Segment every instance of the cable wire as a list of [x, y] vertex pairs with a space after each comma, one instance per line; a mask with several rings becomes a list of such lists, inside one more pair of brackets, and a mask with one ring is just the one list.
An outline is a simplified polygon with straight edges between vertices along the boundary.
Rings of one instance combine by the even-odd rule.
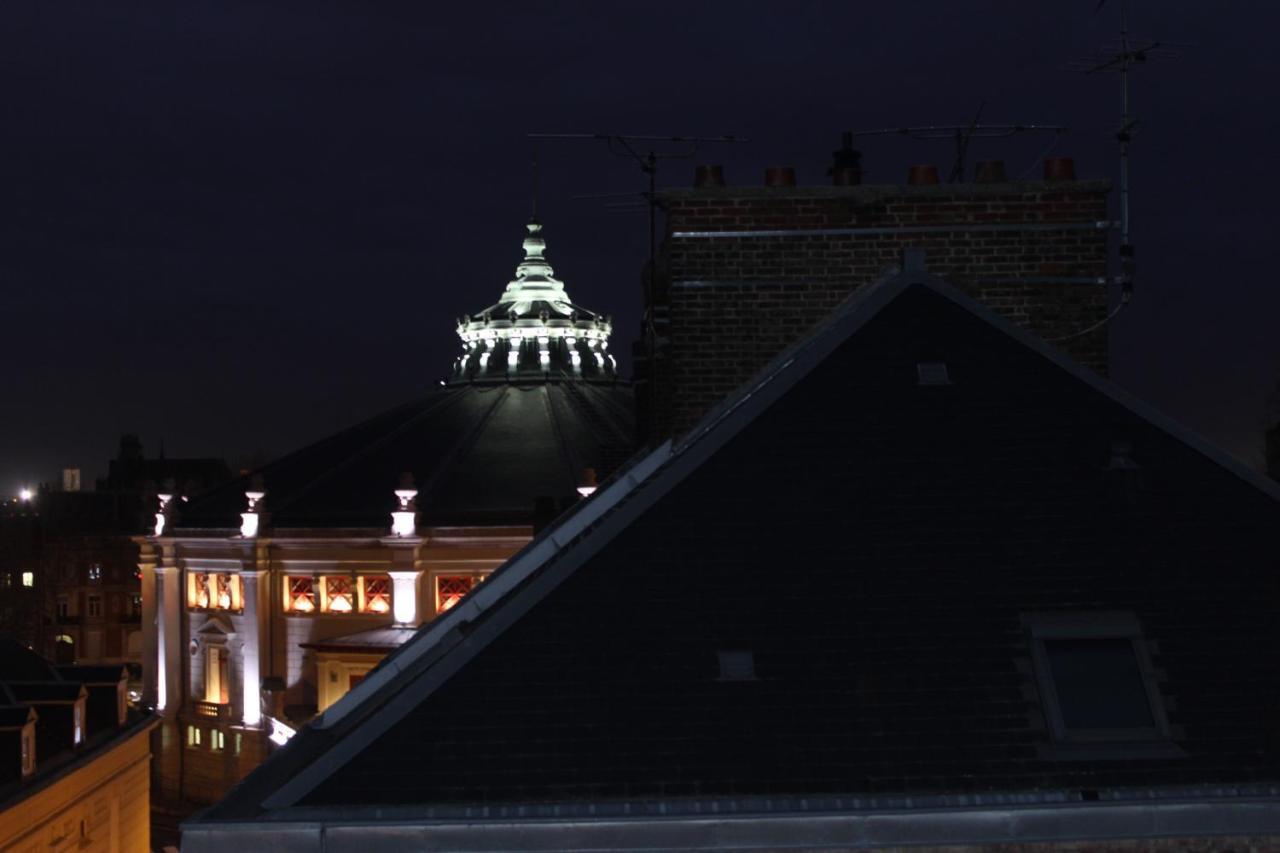
[[1055, 343], [1070, 340], [1086, 335], [1100, 328], [1110, 322], [1124, 308], [1129, 304], [1128, 296], [1124, 296], [1114, 310], [1101, 320], [1088, 327], [1068, 335], [1052, 338], [1046, 338], [1046, 342]]

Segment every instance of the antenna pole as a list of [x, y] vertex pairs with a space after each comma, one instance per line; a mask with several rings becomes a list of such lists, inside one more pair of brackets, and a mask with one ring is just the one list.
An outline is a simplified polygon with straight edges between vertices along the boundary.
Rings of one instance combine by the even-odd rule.
[[656, 336], [656, 330], [653, 324], [653, 299], [655, 287], [656, 263], [656, 182], [657, 160], [655, 152], [650, 150], [646, 159], [646, 170], [648, 174], [649, 249], [648, 291], [646, 295], [645, 319], [651, 334]]
[[1128, 69], [1132, 59], [1128, 34], [1127, 0], [1119, 0], [1121, 61], [1120, 71], [1122, 87], [1122, 123], [1117, 136], [1120, 152], [1120, 194], [1121, 234], [1119, 253], [1120, 257], [1120, 281], [1122, 302], [1128, 302], [1132, 296], [1134, 264], [1134, 252], [1130, 240], [1129, 184], [1129, 144], [1131, 140], [1129, 81]]

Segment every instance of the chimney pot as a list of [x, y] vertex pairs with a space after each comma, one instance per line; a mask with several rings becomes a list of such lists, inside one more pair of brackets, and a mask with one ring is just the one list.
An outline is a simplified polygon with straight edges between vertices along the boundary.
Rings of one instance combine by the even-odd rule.
[[794, 187], [796, 183], [795, 168], [790, 166], [780, 167], [768, 167], [765, 171], [764, 182], [765, 186], [772, 187]]
[[726, 184], [722, 165], [697, 165], [695, 169], [694, 188], [703, 188], [724, 187]]
[[1003, 182], [1007, 180], [1004, 161], [1000, 160], [986, 160], [977, 162], [974, 181], [982, 184]]
[[1068, 157], [1045, 158], [1044, 165], [1044, 180], [1049, 181], [1071, 181], [1076, 179], [1073, 159]]
[[914, 165], [910, 167], [907, 184], [913, 186], [936, 185], [939, 183], [938, 171], [935, 165], [930, 164], [926, 165]]
[[832, 182], [834, 186], [853, 186], [861, 184], [862, 170], [855, 167], [842, 166], [832, 169]]

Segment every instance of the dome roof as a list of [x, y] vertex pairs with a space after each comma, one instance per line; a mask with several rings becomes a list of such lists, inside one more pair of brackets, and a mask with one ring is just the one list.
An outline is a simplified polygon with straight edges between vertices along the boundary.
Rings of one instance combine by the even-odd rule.
[[573, 304], [545, 259], [541, 225], [535, 220], [526, 225], [525, 258], [497, 304], [458, 322], [464, 349], [451, 380], [422, 397], [281, 458], [258, 471], [183, 502], [173, 502], [173, 532], [236, 529], [246, 508], [247, 493], [266, 493], [261, 504], [266, 529], [385, 528], [398, 499], [394, 491], [405, 475], [412, 478], [418, 516], [423, 525], [524, 524], [534, 520], [537, 501], [574, 499], [587, 468], [605, 478], [634, 451], [634, 397], [630, 384], [616, 378], [613, 358], [605, 352], [611, 327], [609, 320]]
[[524, 383], [463, 383], [437, 388], [423, 397], [272, 462], [261, 470], [178, 504], [173, 529], [179, 533], [238, 527], [249, 489], [262, 489], [269, 528], [385, 528], [396, 503], [394, 491], [404, 473], [411, 474], [418, 492], [416, 502], [423, 525], [522, 524], [531, 522], [539, 498], [573, 499], [584, 468], [593, 468], [604, 478], [633, 453], [633, 399], [630, 384], [553, 380]]
[[539, 376], [562, 375], [586, 379], [616, 379], [616, 361], [607, 351], [612, 322], [608, 316], [597, 314], [573, 303], [545, 257], [546, 246], [541, 223], [534, 217], [526, 226], [527, 234], [522, 245], [526, 256], [516, 268], [516, 278], [508, 283], [498, 302], [477, 313], [460, 317], [457, 330], [464, 350], [453, 365], [452, 383], [486, 379], [535, 378]]

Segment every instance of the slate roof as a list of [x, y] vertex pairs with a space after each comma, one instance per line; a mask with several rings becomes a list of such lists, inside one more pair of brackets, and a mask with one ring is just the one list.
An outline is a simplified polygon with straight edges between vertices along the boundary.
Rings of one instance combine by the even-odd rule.
[[9, 681], [31, 681], [58, 680], [54, 666], [30, 649], [8, 637], [0, 636], [0, 682]]
[[417, 628], [392, 624], [375, 628], [324, 639], [301, 643], [301, 647], [319, 651], [360, 652], [380, 652], [396, 649], [415, 635]]
[[[55, 779], [60, 773], [143, 728], [158, 725], [158, 717], [130, 711], [124, 726], [119, 723], [116, 687], [128, 675], [123, 665], [55, 666], [24, 646], [0, 636], [0, 729], [20, 729], [34, 710], [36, 721], [36, 778], [23, 780], [17, 750], [17, 740], [11, 737], [0, 758], [0, 812]], [[83, 695], [87, 697], [82, 743], [74, 743], [73, 704]]]
[[[269, 527], [279, 528], [387, 528], [395, 501], [393, 493], [404, 471], [414, 474], [421, 525], [521, 523], [532, 521], [537, 498], [573, 496], [583, 468], [610, 470], [631, 456], [633, 437], [633, 394], [625, 382], [598, 383], [560, 375], [541, 380], [521, 383], [479, 381], [449, 385], [275, 461], [254, 474], [262, 478]], [[251, 478], [244, 476], [182, 505], [172, 531], [238, 528]]]
[[[958, 796], [973, 802], [1059, 802], [1118, 797], [1159, 798], [1162, 791], [1280, 792], [1280, 743], [1273, 719], [1280, 704], [1280, 635], [1273, 626], [1280, 575], [1274, 544], [1280, 489], [941, 283], [904, 276], [874, 286], [805, 343], [786, 353], [675, 448], [657, 450], [502, 567], [477, 593], [427, 627], [193, 825], [415, 806], [417, 815], [524, 815], [547, 804], [762, 798], [798, 803], [897, 803], [904, 808]], [[1041, 612], [1131, 611], [1144, 628], [1181, 759], [1047, 759], [1044, 709], [1031, 673], [1024, 615]], [[757, 678], [730, 682], [719, 678], [719, 652], [753, 651]], [[916, 375], [921, 362], [946, 362], [952, 384], [924, 387]], [[1118, 441], [1134, 465], [1112, 465]]]

